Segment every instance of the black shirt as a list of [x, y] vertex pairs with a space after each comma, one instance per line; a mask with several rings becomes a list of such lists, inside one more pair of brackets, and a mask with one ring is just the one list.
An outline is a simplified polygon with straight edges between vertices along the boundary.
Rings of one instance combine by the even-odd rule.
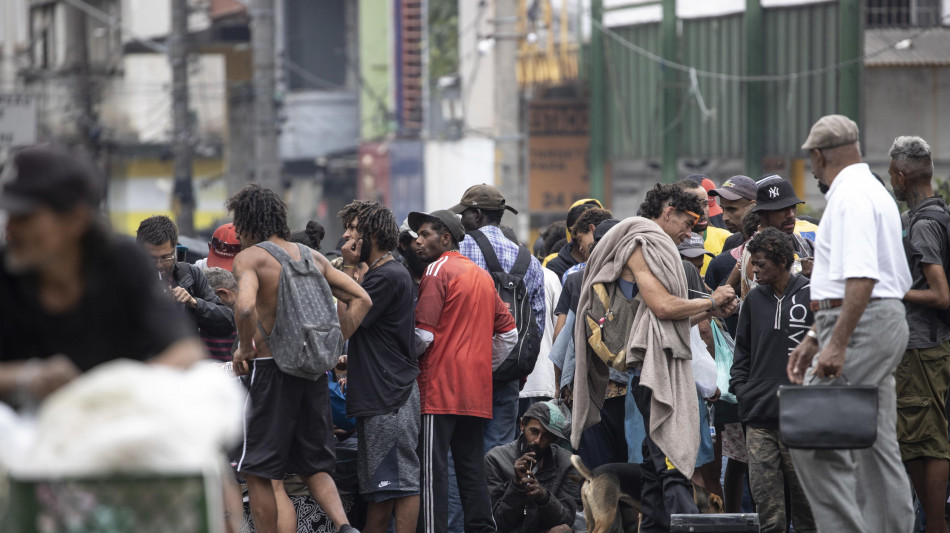
[[[938, 264], [950, 269], [950, 252], [947, 245], [946, 229], [937, 220], [918, 218], [915, 222], [912, 231], [905, 227], [904, 243], [912, 277], [912, 290], [925, 290], [930, 289], [922, 268], [926, 264]], [[908, 349], [922, 349], [934, 347], [950, 339], [950, 328], [941, 320], [939, 310], [925, 306], [911, 303], [905, 303], [906, 313], [909, 326], [909, 333]], [[914, 217], [924, 207], [935, 206], [944, 207], [944, 201], [938, 197], [927, 199], [910, 211], [910, 217]]]
[[350, 338], [347, 365], [347, 415], [364, 417], [392, 413], [404, 405], [408, 398], [419, 372], [413, 346], [415, 323], [414, 313], [415, 287], [408, 270], [396, 261], [390, 260], [367, 272], [362, 282], [362, 286], [372, 300], [372, 306], [359, 327]]
[[720, 253], [723, 253], [733, 249], [739, 246], [744, 242], [744, 238], [742, 233], [737, 232], [730, 235], [724, 242], [723, 247]]
[[[35, 274], [13, 275], [0, 268], [0, 361], [8, 361], [41, 358], [62, 354], [70, 358], [80, 370], [86, 371], [101, 363], [121, 358], [144, 360], [160, 352], [178, 340], [195, 336], [194, 328], [184, 313], [171, 297], [163, 293], [154, 267], [135, 243], [106, 239], [84, 248], [86, 277], [84, 292], [75, 308], [60, 314], [49, 313], [41, 307], [38, 297], [38, 281]], [[0, 263], [7, 253], [0, 250]]]
[[554, 311], [554, 315], [567, 315], [569, 311], [576, 311], [579, 304], [579, 298], [582, 286], [583, 276], [584, 270], [582, 269], [568, 275], [562, 287], [562, 291], [560, 295]]

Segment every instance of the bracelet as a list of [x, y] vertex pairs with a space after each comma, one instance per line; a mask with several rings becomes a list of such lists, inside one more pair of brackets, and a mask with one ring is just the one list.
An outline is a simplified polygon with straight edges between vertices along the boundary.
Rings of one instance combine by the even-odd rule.
[[806, 332], [806, 337], [810, 338], [816, 341], [818, 340], [818, 338], [817, 334], [814, 330], [810, 329]]
[[356, 266], [344, 265], [343, 265], [342, 269], [354, 269], [358, 268]]
[[705, 297], [712, 303], [712, 308], [711, 306], [710, 312], [715, 311], [718, 309], [718, 305], [714, 298], [710, 295]]

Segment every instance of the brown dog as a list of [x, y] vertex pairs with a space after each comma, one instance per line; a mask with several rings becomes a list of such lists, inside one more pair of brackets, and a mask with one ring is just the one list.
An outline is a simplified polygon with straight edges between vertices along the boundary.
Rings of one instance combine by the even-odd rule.
[[[573, 455], [571, 460], [575, 468], [584, 479], [580, 492], [589, 533], [604, 533], [618, 531], [633, 533], [639, 531], [639, 516], [641, 512], [640, 494], [642, 489], [642, 480], [639, 464], [623, 463], [612, 463], [603, 465], [592, 471], [585, 466], [579, 455]], [[723, 510], [723, 502], [719, 496], [711, 493], [694, 483], [693, 488], [694, 500], [701, 514], [721, 514]]]

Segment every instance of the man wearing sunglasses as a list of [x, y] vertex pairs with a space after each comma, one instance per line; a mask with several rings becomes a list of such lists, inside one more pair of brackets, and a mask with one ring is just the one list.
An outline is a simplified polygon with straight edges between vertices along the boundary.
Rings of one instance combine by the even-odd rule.
[[208, 244], [208, 257], [200, 259], [193, 264], [203, 270], [208, 268], [219, 267], [230, 272], [235, 257], [241, 250], [241, 244], [238, 238], [233, 223], [228, 223], [220, 226], [215, 230]]
[[177, 260], [176, 245], [178, 241], [178, 230], [174, 222], [168, 216], [154, 216], [141, 221], [137, 231], [136, 240], [153, 260], [162, 286], [166, 293], [181, 305], [202, 332], [208, 335], [221, 337], [233, 334], [235, 329], [233, 311], [217, 297], [200, 268]]

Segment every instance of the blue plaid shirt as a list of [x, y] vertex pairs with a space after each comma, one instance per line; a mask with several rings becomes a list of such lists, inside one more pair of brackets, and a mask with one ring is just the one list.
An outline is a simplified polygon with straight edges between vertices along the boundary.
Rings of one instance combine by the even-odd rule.
[[[539, 330], [539, 334], [543, 334], [545, 326], [545, 305], [542, 268], [538, 260], [533, 255], [524, 279], [530, 302]], [[504, 236], [498, 226], [486, 225], [479, 229], [488, 239], [494, 249], [500, 263], [506, 272], [510, 272], [517, 258], [519, 247]], [[464, 255], [479, 266], [487, 270], [487, 266], [479, 245], [467, 234], [459, 247], [460, 253]]]

